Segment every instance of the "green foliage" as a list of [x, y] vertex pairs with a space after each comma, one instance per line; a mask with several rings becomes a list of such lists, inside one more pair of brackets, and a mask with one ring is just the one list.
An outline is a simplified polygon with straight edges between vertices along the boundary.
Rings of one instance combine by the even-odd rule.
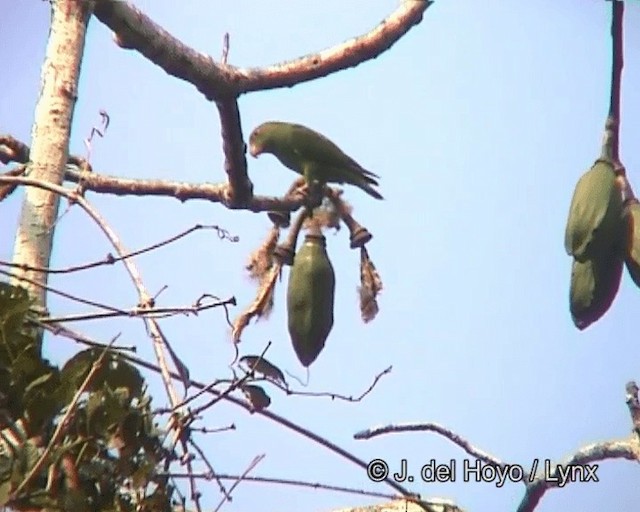
[[[149, 398], [145, 393], [144, 380], [139, 371], [115, 350], [109, 350], [98, 367], [98, 361], [104, 349], [92, 348], [76, 353], [60, 370], [41, 357], [35, 329], [29, 325], [30, 302], [25, 290], [0, 282], [0, 504], [18, 508], [49, 508], [61, 510], [122, 511], [145, 510], [170, 510], [173, 490], [165, 478], [156, 475], [157, 464], [169, 455], [162, 445], [162, 438], [154, 424]], [[11, 496], [30, 473], [51, 441], [51, 436], [66, 415], [68, 422], [56, 444], [52, 446], [41, 469], [17, 497]], [[74, 410], [69, 411], [69, 407], [81, 388]], [[96, 370], [87, 382], [87, 377], [95, 366]]]

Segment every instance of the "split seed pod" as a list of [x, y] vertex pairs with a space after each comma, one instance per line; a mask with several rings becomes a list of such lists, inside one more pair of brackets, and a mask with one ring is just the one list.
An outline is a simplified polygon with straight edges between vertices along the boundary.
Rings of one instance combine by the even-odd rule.
[[582, 175], [576, 185], [569, 212], [565, 233], [565, 248], [568, 254], [583, 263], [597, 255], [601, 256], [608, 253], [611, 247], [617, 243], [617, 239], [621, 236], [622, 228], [621, 218], [623, 211], [623, 200], [621, 191], [616, 183], [616, 178], [613, 165], [610, 161], [603, 159], [598, 159], [586, 173]]
[[640, 286], [640, 204], [637, 199], [634, 199], [627, 204], [625, 211], [625, 218], [627, 225], [627, 232], [625, 261], [628, 273], [639, 288]]
[[294, 261], [290, 271], [287, 296], [288, 328], [293, 347], [300, 362], [304, 367], [309, 367], [316, 359], [324, 347], [327, 338], [332, 328], [334, 319], [334, 308], [335, 274], [326, 249], [326, 239], [320, 232], [307, 234], [301, 247], [295, 255]]

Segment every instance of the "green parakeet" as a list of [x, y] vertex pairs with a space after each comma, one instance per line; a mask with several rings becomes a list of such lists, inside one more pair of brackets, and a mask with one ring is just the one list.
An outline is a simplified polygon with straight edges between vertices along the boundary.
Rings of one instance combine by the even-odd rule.
[[249, 152], [254, 158], [263, 153], [270, 153], [277, 157], [280, 162], [290, 169], [304, 176], [307, 184], [316, 181], [323, 184], [331, 182], [335, 183], [356, 185], [375, 199], [384, 199], [372, 186], [379, 184], [376, 180], [379, 176], [363, 168], [326, 137], [302, 125], [283, 122], [270, 121], [262, 124], [253, 130], [249, 139]]

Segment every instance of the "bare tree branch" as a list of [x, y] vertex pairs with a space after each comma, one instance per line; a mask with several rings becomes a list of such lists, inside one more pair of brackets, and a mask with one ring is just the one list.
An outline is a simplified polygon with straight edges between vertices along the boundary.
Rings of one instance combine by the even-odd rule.
[[[337, 445], [315, 433], [267, 409], [254, 410], [251, 404], [246, 400], [241, 399], [222, 391], [209, 388], [207, 393], [221, 398], [257, 415], [265, 417], [290, 430], [315, 442], [363, 469], [367, 470], [367, 463]], [[61, 325], [43, 325], [43, 327], [57, 336], [62, 336], [90, 346], [95, 346], [96, 342], [84, 335]], [[420, 496], [410, 491], [390, 478], [385, 478], [382, 482], [399, 492], [403, 496], [410, 500], [419, 500]], [[160, 367], [140, 358], [126, 354], [120, 354], [122, 358], [132, 363], [154, 372], [161, 373]], [[208, 385], [190, 378], [189, 386], [197, 389], [206, 389]], [[170, 372], [171, 378], [182, 380], [181, 376], [174, 372]]]
[[414, 26], [421, 22], [424, 12], [434, 2], [430, 0], [404, 0], [394, 12], [370, 32], [328, 49], [293, 60], [263, 68], [242, 68], [227, 64], [216, 63], [213, 58], [190, 48], [154, 22], [132, 4], [123, 1], [99, 0], [94, 11], [97, 18], [114, 32], [117, 44], [124, 48], [136, 50], [171, 75], [191, 83], [210, 100], [222, 100], [248, 92], [293, 86], [300, 83], [323, 77], [335, 72], [352, 67], [375, 58], [388, 49]]
[[[216, 101], [220, 119], [223, 149], [225, 160], [224, 166], [229, 182], [225, 204], [232, 208], [246, 207], [253, 195], [253, 185], [249, 178], [247, 173], [246, 146], [243, 139], [239, 109], [235, 98]], [[237, 196], [233, 194], [241, 194]]]
[[[543, 471], [530, 483], [526, 484], [525, 494], [517, 509], [517, 512], [533, 512], [537, 506], [540, 500], [547, 490], [558, 487], [559, 475], [559, 469], [566, 471], [574, 467], [592, 467], [593, 471], [597, 470], [597, 466], [592, 463], [608, 459], [617, 459], [622, 458], [640, 463], [640, 444], [636, 435], [628, 439], [608, 441], [589, 445], [582, 448], [573, 455], [562, 462], [553, 466], [550, 472]], [[569, 480], [565, 483], [573, 482]]]
[[[65, 180], [81, 185], [83, 190], [88, 190], [98, 193], [122, 196], [128, 195], [141, 196], [156, 196], [173, 197], [181, 201], [200, 199], [222, 204], [229, 209], [242, 208], [253, 212], [274, 211], [295, 211], [303, 205], [303, 198], [299, 196], [288, 195], [282, 198], [266, 196], [253, 196], [241, 206], [233, 202], [229, 194], [229, 185], [208, 183], [196, 184], [174, 181], [134, 179], [98, 174], [94, 172], [84, 172], [67, 166], [64, 175]], [[25, 144], [9, 135], [0, 135], [0, 161], [7, 163], [12, 161], [23, 164], [29, 162], [29, 147]], [[83, 158], [71, 155], [68, 160], [68, 164], [80, 168], [91, 168]], [[6, 179], [21, 173], [10, 171], [0, 176], [0, 182], [12, 185], [16, 183]]]
[[[554, 464], [544, 462], [541, 469], [539, 460], [534, 461], [531, 473], [522, 470], [522, 481], [525, 485], [525, 494], [516, 512], [533, 512], [547, 490], [560, 487], [580, 479], [597, 481], [597, 471], [598, 465], [593, 463], [609, 459], [626, 459], [640, 463], [640, 438], [634, 427], [634, 433], [626, 439], [613, 440], [590, 444], [583, 447], [560, 463]], [[513, 466], [501, 461], [497, 458], [473, 446], [466, 440], [449, 429], [435, 423], [409, 423], [405, 424], [374, 427], [354, 434], [354, 439], [369, 439], [376, 436], [391, 433], [426, 431], [435, 432], [449, 439], [470, 455], [489, 464], [499, 467]], [[626, 388], [626, 398], [635, 428], [636, 420], [637, 386], [631, 381]]]
[[425, 11], [433, 2], [429, 0], [405, 0], [397, 10], [368, 33], [318, 53], [305, 56], [295, 60], [263, 68], [241, 68], [222, 62], [215, 62], [211, 56], [203, 54], [189, 47], [158, 25], [133, 5], [123, 1], [98, 0], [94, 12], [97, 18], [114, 32], [116, 43], [123, 48], [136, 50], [169, 74], [193, 84], [207, 99], [215, 101], [220, 115], [226, 170], [229, 184], [225, 191], [225, 204], [232, 208], [245, 208], [252, 199], [253, 187], [248, 175], [237, 97], [248, 92], [293, 86], [299, 83], [319, 78], [375, 58], [388, 49], [415, 25], [421, 21]]
[[[139, 271], [132, 258], [122, 258], [129, 253], [124, 247], [118, 236], [111, 228], [106, 221], [92, 205], [75, 191], [70, 191], [64, 187], [45, 181], [19, 177], [0, 177], [0, 180], [12, 180], [36, 188], [52, 192], [80, 205], [83, 210], [87, 213], [103, 232], [116, 251], [136, 288], [140, 300], [139, 304], [140, 308], [151, 307], [153, 303], [153, 299], [144, 285]], [[178, 368], [180, 367], [180, 361], [175, 358], [172, 350], [157, 321], [152, 317], [140, 316], [144, 322], [151, 339], [166, 390], [171, 404], [176, 404], [180, 401], [172, 381], [166, 358], [162, 348], [166, 347]], [[36, 276], [47, 276], [47, 274], [35, 271]], [[42, 287], [37, 286], [38, 293], [42, 293]], [[16, 277], [18, 284], [22, 281], [21, 277]]]
[[470, 455], [489, 464], [501, 467], [506, 464], [493, 456], [475, 447], [461, 436], [449, 429], [436, 423], [405, 423], [407, 424], [390, 425], [371, 428], [354, 434], [354, 439], [369, 439], [381, 435], [392, 433], [415, 432], [423, 432], [428, 431], [437, 433], [445, 437], [461, 448]]

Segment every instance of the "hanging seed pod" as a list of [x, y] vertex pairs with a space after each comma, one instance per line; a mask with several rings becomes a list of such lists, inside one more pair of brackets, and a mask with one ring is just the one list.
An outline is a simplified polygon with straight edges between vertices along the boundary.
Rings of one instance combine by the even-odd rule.
[[288, 328], [293, 346], [297, 356], [302, 365], [308, 368], [316, 359], [322, 350], [333, 325], [334, 317], [333, 311], [334, 305], [335, 277], [334, 271], [326, 250], [326, 240], [318, 228], [307, 234], [304, 242], [296, 254], [290, 271], [287, 296]]
[[607, 253], [603, 254], [596, 258], [582, 262], [574, 260], [572, 268], [570, 292], [570, 309], [573, 321], [577, 328], [582, 330], [600, 319], [610, 308], [617, 293], [620, 285], [623, 263], [620, 247], [614, 247]]
[[622, 225], [620, 221], [623, 209], [623, 200], [621, 191], [617, 184], [613, 165], [610, 161], [598, 158], [589, 171], [582, 175], [576, 185], [569, 212], [565, 233], [565, 248], [567, 253], [582, 263], [598, 254], [607, 253], [612, 245], [615, 245], [622, 234]]
[[627, 230], [627, 234], [625, 247], [626, 251], [625, 256], [625, 261], [627, 270], [630, 276], [636, 285], [640, 288], [640, 203], [634, 198], [628, 202], [625, 208], [625, 218]]

